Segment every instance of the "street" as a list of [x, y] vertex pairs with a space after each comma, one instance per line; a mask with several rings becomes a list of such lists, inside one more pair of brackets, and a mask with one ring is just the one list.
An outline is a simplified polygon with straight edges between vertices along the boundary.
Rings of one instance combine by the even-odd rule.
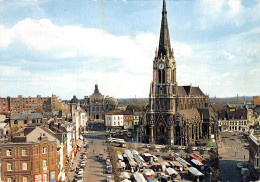
[[243, 137], [238, 135], [236, 136], [231, 132], [226, 132], [220, 134], [222, 138], [222, 142], [221, 143], [222, 147], [218, 146], [222, 148], [219, 151], [219, 156], [221, 157], [219, 165], [222, 172], [223, 181], [235, 181], [233, 182], [241, 181], [241, 178], [240, 169], [237, 168], [237, 163], [247, 164], [247, 162], [249, 159], [249, 154], [248, 149], [243, 148], [245, 144], [247, 144], [246, 140], [242, 138]]
[[[89, 148], [87, 150], [88, 155], [86, 156], [88, 157], [87, 161], [86, 166], [84, 169], [83, 177], [83, 181], [85, 182], [90, 181], [88, 182], [97, 181], [104, 181], [108, 175], [106, 173], [104, 162], [100, 162], [97, 157], [100, 153], [104, 154], [103, 158], [104, 160], [107, 156], [107, 152], [104, 153], [104, 149], [107, 150], [107, 147], [104, 138], [100, 138], [100, 135], [104, 134], [104, 132], [96, 132], [93, 134], [88, 134], [86, 140], [87, 138], [87, 143], [89, 144]], [[84, 151], [83, 147], [80, 152], [78, 152], [73, 164], [73, 168], [75, 168], [78, 164], [80, 160], [80, 154], [84, 152]], [[69, 179], [71, 182], [76, 174], [75, 172], [69, 172]], [[91, 142], [93, 139], [93, 143]]]

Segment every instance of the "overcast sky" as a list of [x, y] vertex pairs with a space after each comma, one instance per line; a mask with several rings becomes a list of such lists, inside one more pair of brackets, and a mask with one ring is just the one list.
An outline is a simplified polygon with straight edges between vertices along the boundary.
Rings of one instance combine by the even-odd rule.
[[[0, 0], [0, 97], [17, 97], [17, 95], [30, 96], [40, 95], [45, 96], [57, 95], [62, 99], [71, 99], [74, 94], [80, 99], [93, 93], [95, 83], [98, 83], [100, 92], [105, 95], [121, 98], [148, 97], [149, 93], [149, 86], [152, 80], [152, 65], [155, 51], [158, 46], [161, 18], [162, 0], [37, 0]], [[171, 44], [174, 50], [177, 68], [177, 79], [178, 85], [188, 85], [199, 86], [204, 93], [211, 97], [243, 96], [260, 95], [260, 0], [199, 0], [195, 1], [183, 0], [166, 0]]]

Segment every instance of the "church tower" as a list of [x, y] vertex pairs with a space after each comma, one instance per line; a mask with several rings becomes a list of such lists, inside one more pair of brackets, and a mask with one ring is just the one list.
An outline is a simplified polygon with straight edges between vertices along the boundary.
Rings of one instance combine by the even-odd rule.
[[149, 123], [150, 142], [152, 143], [173, 144], [174, 140], [173, 136], [174, 136], [173, 129], [174, 117], [173, 117], [176, 112], [177, 108], [176, 103], [176, 90], [177, 86], [176, 77], [176, 66], [173, 49], [171, 47], [167, 18], [166, 4], [165, 0], [163, 0], [162, 16], [160, 34], [159, 42], [159, 46], [155, 53], [155, 57], [153, 61], [153, 80], [150, 86], [148, 119]]

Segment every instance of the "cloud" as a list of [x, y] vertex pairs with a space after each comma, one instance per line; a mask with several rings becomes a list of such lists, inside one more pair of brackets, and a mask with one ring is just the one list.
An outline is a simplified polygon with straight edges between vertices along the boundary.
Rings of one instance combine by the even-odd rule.
[[240, 11], [242, 7], [241, 2], [240, 0], [229, 0], [228, 3], [230, 10], [230, 12], [228, 12], [232, 15], [231, 16], [236, 14], [240, 12], [238, 11]]
[[232, 59], [236, 57], [230, 53], [226, 51], [223, 51], [223, 53], [226, 57], [227, 56], [228, 59]]
[[198, 21], [202, 30], [205, 30], [225, 25], [230, 24], [227, 26], [229, 26], [233, 25], [237, 27], [246, 26], [248, 25], [248, 23], [259, 21], [260, 17], [259, 9], [260, 7], [260, 1], [243, 1], [243, 3], [239, 0], [201, 0], [203, 1], [199, 1], [199, 5], [195, 7], [197, 8], [195, 9], [199, 9], [200, 14], [199, 19]]
[[[48, 19], [35, 20], [27, 18], [19, 22], [9, 29], [0, 24], [0, 50], [6, 54], [1, 54], [0, 78], [1, 78], [0, 86], [2, 89], [2, 95], [8, 95], [15, 96], [19, 94], [27, 93], [32, 96], [39, 94], [47, 96], [53, 94], [59, 95], [63, 99], [69, 99], [76, 94], [78, 98], [83, 98], [83, 96], [93, 94], [94, 84], [97, 82], [103, 94], [118, 97], [148, 97], [149, 91], [149, 85], [152, 80], [152, 67], [155, 49], [158, 45], [158, 36], [148, 32], [139, 32], [132, 36], [124, 35], [119, 36], [112, 34], [100, 29], [88, 28], [72, 25], [60, 26], [56, 25]], [[175, 53], [177, 68], [177, 80], [179, 85], [199, 85], [203, 92], [213, 95], [222, 96], [233, 95], [239, 93], [256, 94], [259, 89], [259, 85], [253, 84], [259, 82], [260, 74], [259, 65], [256, 60], [259, 60], [259, 42], [254, 38], [259, 35], [260, 29], [256, 28], [239, 34], [223, 37], [215, 41], [194, 43], [188, 42], [171, 42]], [[13, 53], [11, 49], [13, 44], [19, 46], [15, 50], [25, 51], [25, 53], [20, 55], [11, 56]], [[245, 91], [245, 86], [252, 89]], [[221, 4], [217, 10], [215, 11], [221, 11]], [[9, 60], [12, 64], [7, 63]]]

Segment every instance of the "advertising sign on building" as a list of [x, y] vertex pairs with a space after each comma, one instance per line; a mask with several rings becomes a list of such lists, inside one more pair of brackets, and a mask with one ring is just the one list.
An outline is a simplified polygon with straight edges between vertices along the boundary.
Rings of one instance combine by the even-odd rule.
[[34, 181], [37, 182], [43, 182], [43, 178], [42, 174], [35, 174], [34, 177]]
[[50, 171], [50, 182], [56, 182], [56, 171], [54, 170], [55, 171]]

